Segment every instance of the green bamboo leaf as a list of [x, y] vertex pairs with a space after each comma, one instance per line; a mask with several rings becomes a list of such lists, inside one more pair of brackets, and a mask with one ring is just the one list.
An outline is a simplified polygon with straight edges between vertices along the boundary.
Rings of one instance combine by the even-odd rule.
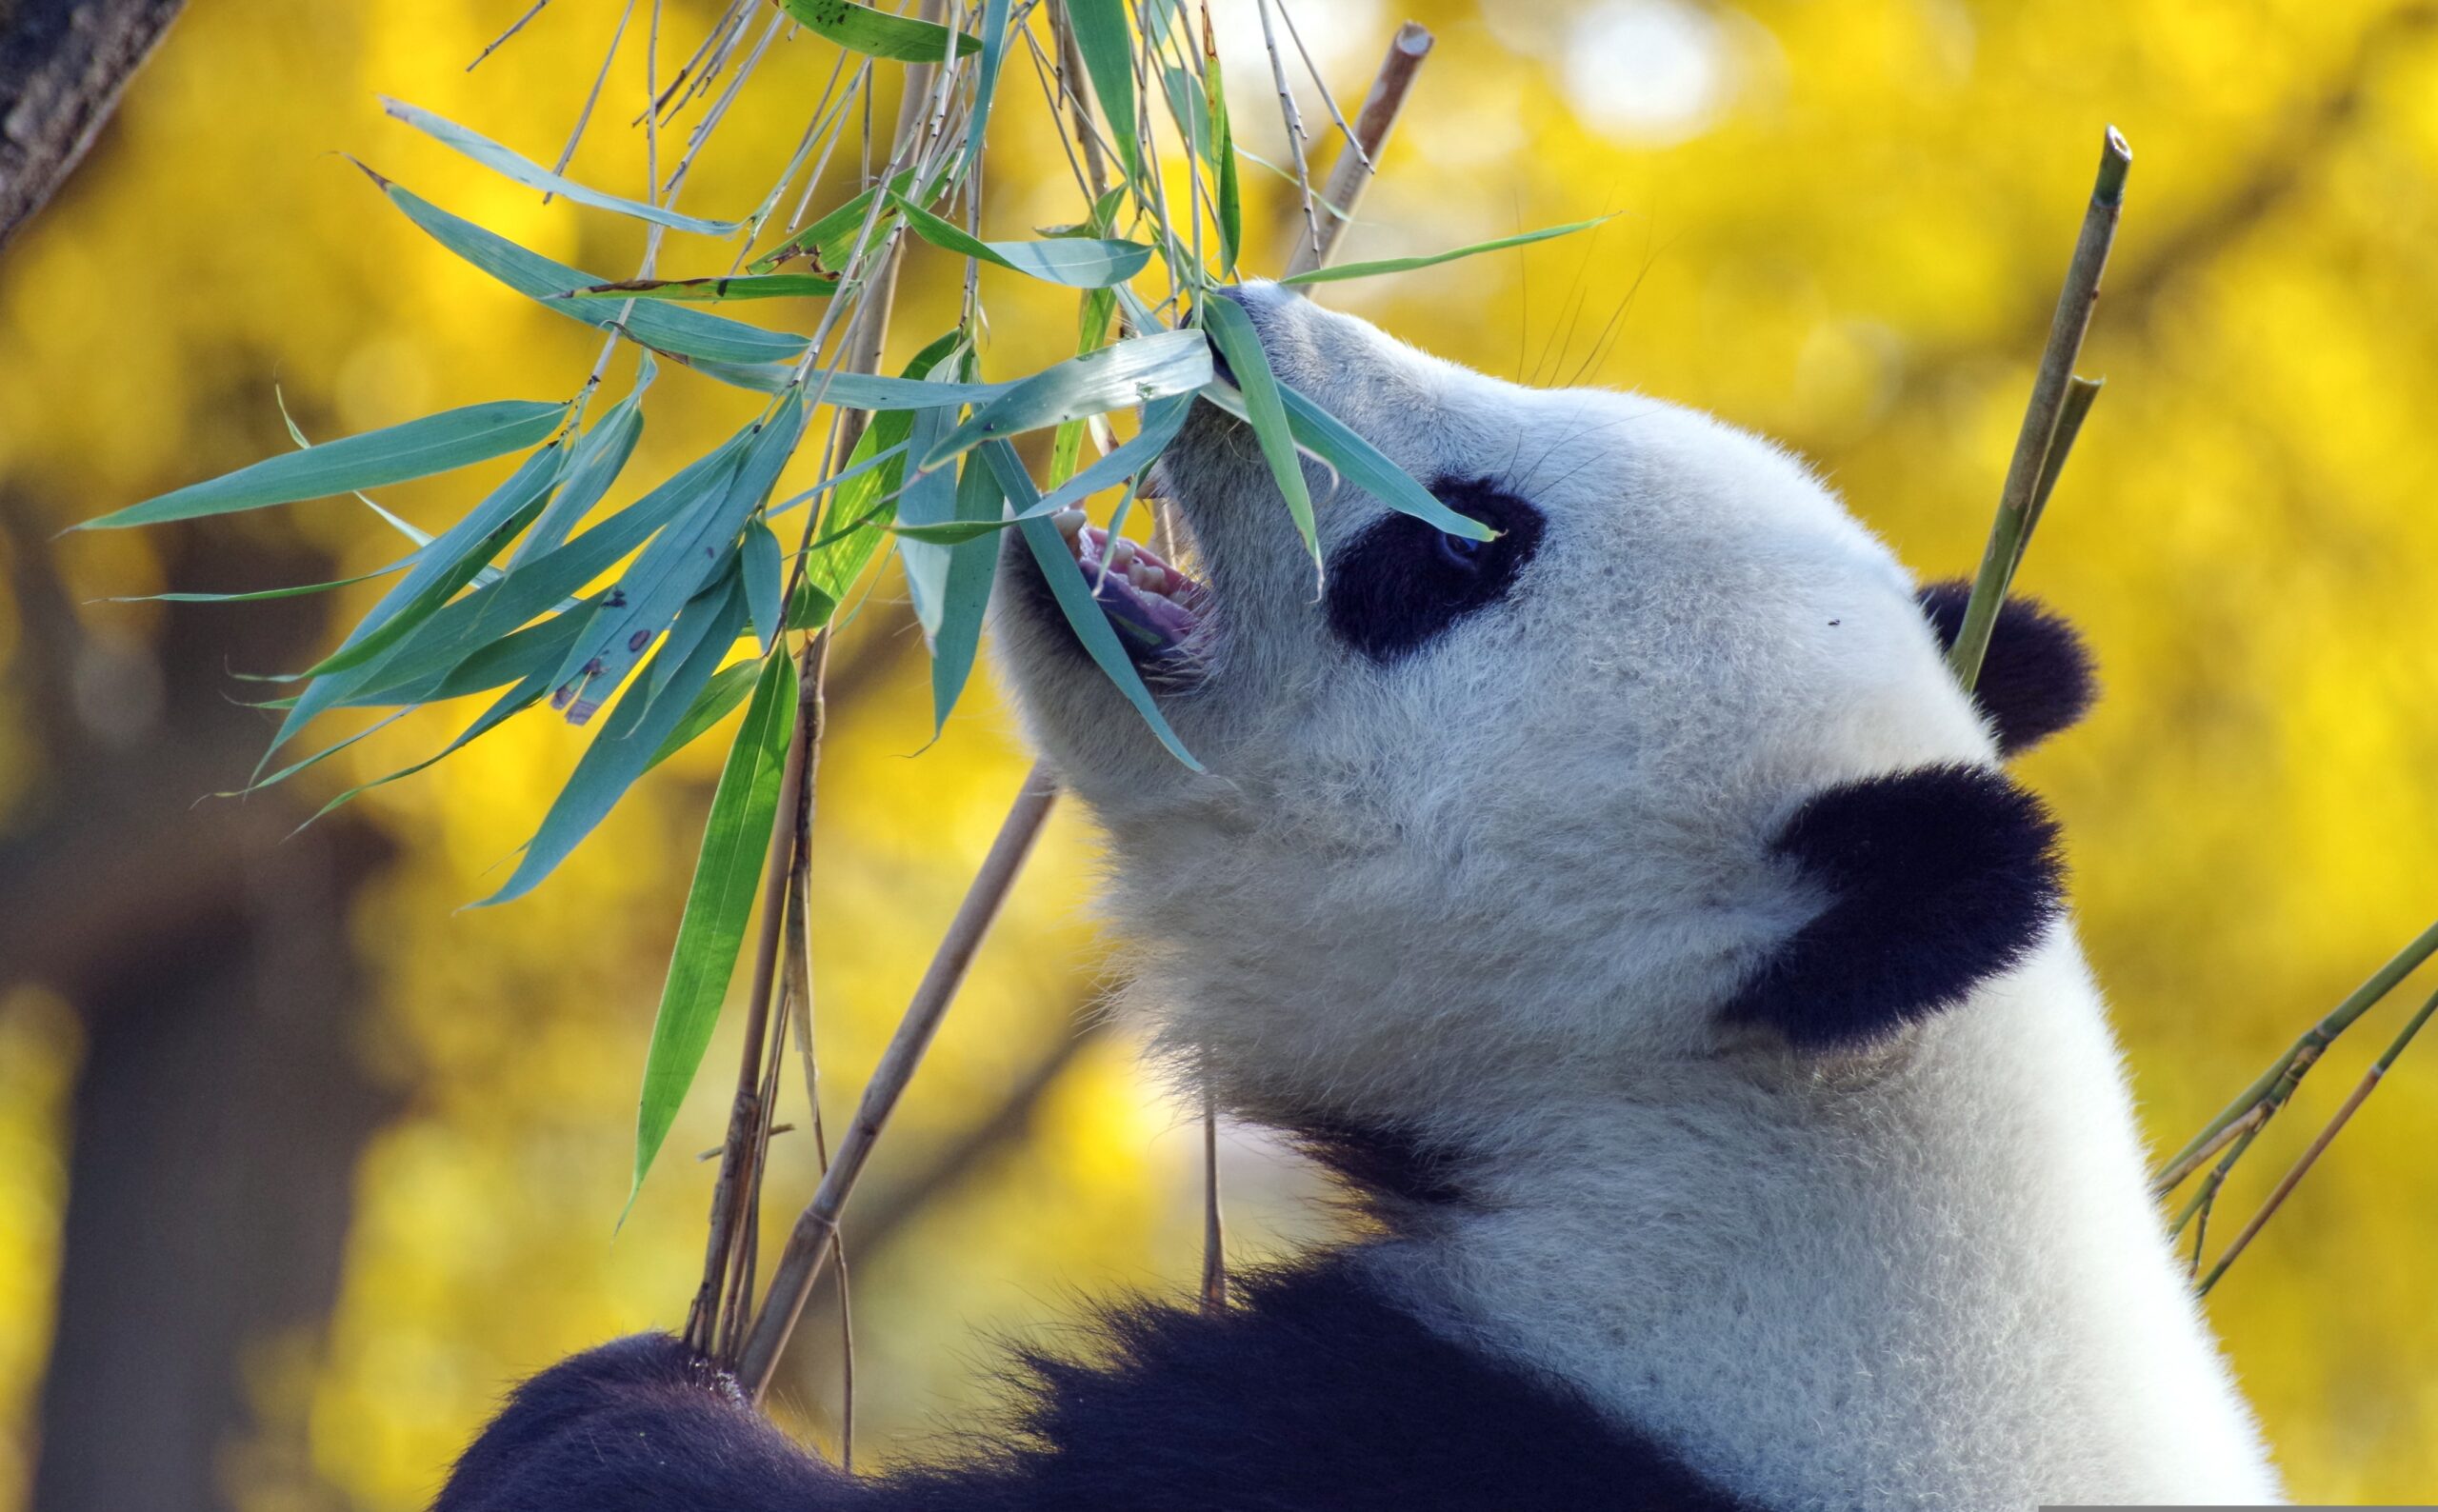
[[[1203, 770], [1169, 725], [1094, 597], [1078, 563], [1052, 521], [1035, 515], [1017, 527], [1068, 622], [1088, 654], [1129, 703], [1167, 749], [1191, 770]], [[1009, 501], [1024, 514], [1038, 501], [1038, 493], [1012, 447], [1003, 440], [982, 445], [980, 454], [989, 462]]]
[[919, 63], [945, 61], [952, 38], [958, 56], [969, 55], [982, 48], [981, 39], [929, 22], [888, 14], [849, 0], [777, 0], [784, 11], [808, 29], [855, 52], [886, 60]]
[[530, 401], [495, 401], [457, 408], [267, 459], [204, 483], [195, 484], [83, 523], [73, 529], [117, 528], [236, 512], [420, 478], [526, 448], [549, 437], [564, 422], [565, 404]]
[[631, 1201], [660, 1150], [709, 1043], [740, 952], [770, 840], [797, 703], [797, 679], [791, 659], [782, 656], [766, 661], [716, 788], [647, 1052], [638, 1116]]
[[[1138, 434], [1049, 491], [1023, 513], [1003, 523], [1053, 513], [1138, 474], [1156, 461], [1181, 428], [1194, 401], [1194, 395], [1176, 395], [1146, 405]], [[997, 527], [953, 527], [967, 533], [952, 536], [931, 535], [931, 539], [964, 540]]]
[[782, 582], [783, 559], [781, 545], [769, 525], [760, 519], [748, 523], [743, 542], [742, 566], [749, 623], [758, 635], [762, 654], [768, 656], [782, 628], [780, 613], [784, 587]]
[[805, 351], [806, 339], [657, 301], [639, 301], [630, 311], [623, 304], [564, 297], [605, 280], [529, 250], [479, 226], [450, 213], [367, 169], [387, 198], [420, 228], [464, 260], [553, 311], [597, 328], [616, 323], [637, 343], [726, 378], [733, 369], [755, 375], [769, 368], [788, 369]]
[[1372, 494], [1387, 507], [1421, 519], [1449, 533], [1475, 540], [1490, 540], [1497, 534], [1485, 525], [1450, 510], [1399, 467], [1305, 395], [1290, 387], [1281, 386], [1280, 392], [1297, 444], [1315, 455], [1346, 480]]
[[1258, 444], [1304, 543], [1316, 567], [1321, 559], [1312, 507], [1303, 472], [1303, 466], [1279, 385], [1250, 317], [1235, 300], [1213, 296], [1199, 305], [1209, 335], [1232, 369]]
[[600, 607], [598, 597], [584, 601], [571, 609], [510, 632], [466, 654], [460, 653], [439, 671], [425, 670], [411, 680], [395, 677], [391, 670], [410, 648], [404, 646], [367, 678], [365, 686], [339, 702], [342, 707], [433, 704], [494, 688], [540, 674], [546, 686], [570, 648]]
[[693, 303], [706, 303], [787, 297], [829, 297], [837, 290], [839, 279], [809, 274], [773, 273], [671, 279], [636, 279], [599, 284], [571, 290], [568, 297], [578, 299], [612, 298]]
[[1075, 288], [1101, 288], [1131, 278], [1146, 266], [1154, 249], [1147, 245], [1116, 239], [1056, 238], [1038, 241], [982, 241], [948, 221], [900, 197], [893, 202], [918, 235], [931, 244], [958, 255], [975, 258], [1051, 283]]
[[1347, 280], [1414, 270], [1475, 255], [1529, 245], [1594, 229], [1613, 218], [1611, 214], [1589, 220], [1551, 227], [1435, 253], [1327, 266], [1281, 279], [1286, 286]]
[[[912, 169], [892, 176], [886, 184], [865, 189], [788, 237], [777, 247], [748, 265], [754, 273], [765, 273], [796, 257], [809, 258], [819, 274], [837, 277], [850, 256], [856, 239], [862, 235], [874, 197], [884, 191], [892, 195], [911, 191], [915, 180]], [[885, 216], [870, 231], [875, 240], [888, 229]]]
[[1130, 179], [1143, 173], [1138, 142], [1133, 64], [1133, 37], [1128, 22], [1125, 0], [1067, 0], [1069, 21], [1113, 144]]
[[383, 95], [382, 104], [388, 114], [411, 126], [463, 154], [527, 187], [595, 208], [608, 209], [678, 230], [712, 236], [728, 236], [744, 229], [744, 222], [684, 215], [663, 208], [594, 189], [545, 168], [499, 143], [422, 109]]
[[921, 458], [922, 468], [935, 468], [981, 442], [1199, 388], [1211, 381], [1209, 344], [1195, 330], [1173, 330], [1134, 337], [1068, 360], [1009, 387], [1005, 392], [979, 407]]
[[548, 876], [595, 827], [637, 778], [708, 683], [740, 632], [744, 617], [741, 592], [731, 590], [695, 600], [685, 613], [709, 617], [712, 622], [654, 696], [649, 674], [632, 678], [598, 735], [587, 748], [566, 786], [552, 804], [507, 884], [477, 906], [495, 905], [523, 895]]
[[[807, 555], [798, 592], [789, 607], [789, 627], [809, 630], [827, 623], [882, 545], [903, 489], [904, 469], [916, 411], [887, 411], [874, 416], [851, 452], [824, 521], [837, 523]], [[964, 343], [963, 331], [952, 329], [931, 342], [909, 362], [904, 371], [909, 381], [941, 368]]]
[[[928, 646], [931, 644], [941, 624], [949, 554], [945, 547], [916, 539], [900, 542], [900, 554], [912, 607]], [[896, 501], [895, 519], [899, 526], [933, 527], [956, 518], [957, 475], [953, 463], [921, 471], [905, 480]], [[909, 455], [920, 457], [933, 448], [957, 423], [954, 410], [933, 409], [915, 413], [909, 433]], [[971, 348], [960, 343], [926, 377], [951, 376], [971, 362]]]
[[752, 660], [743, 660], [723, 668], [708, 683], [648, 763], [647, 771], [665, 762], [731, 712], [752, 689], [765, 664]]
[[1215, 208], [1222, 269], [1231, 278], [1237, 272], [1242, 242], [1242, 206], [1238, 166], [1220, 58], [1214, 49], [1205, 49], [1206, 97], [1211, 119], [1216, 177]]

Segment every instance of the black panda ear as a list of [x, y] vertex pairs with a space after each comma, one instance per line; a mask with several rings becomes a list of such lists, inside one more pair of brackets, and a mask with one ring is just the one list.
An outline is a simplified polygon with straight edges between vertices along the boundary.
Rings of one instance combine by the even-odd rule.
[[[2001, 756], [2012, 757], [2081, 721], [2097, 695], [2094, 661], [2079, 635], [2068, 622], [2032, 600], [2008, 597], [2000, 607], [1975, 691], [1975, 700], [1995, 726]], [[1968, 582], [1934, 583], [1917, 595], [1944, 647], [1951, 647], [1960, 629], [1971, 588]]]

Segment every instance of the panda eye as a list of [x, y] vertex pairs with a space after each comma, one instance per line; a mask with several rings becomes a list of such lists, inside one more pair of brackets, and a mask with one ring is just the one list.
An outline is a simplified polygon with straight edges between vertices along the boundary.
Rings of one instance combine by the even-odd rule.
[[1432, 492], [1450, 508], [1498, 532], [1489, 542], [1445, 532], [1421, 520], [1396, 513], [1376, 521], [1331, 558], [1326, 611], [1332, 631], [1349, 646], [1375, 661], [1390, 662], [1415, 651], [1467, 617], [1491, 607], [1507, 597], [1538, 546], [1544, 518], [1534, 506], [1486, 482], [1443, 482]]
[[1486, 547], [1489, 544], [1473, 538], [1444, 531], [1437, 533], [1434, 543], [1441, 557], [1449, 566], [1466, 572], [1479, 571], [1484, 563]]

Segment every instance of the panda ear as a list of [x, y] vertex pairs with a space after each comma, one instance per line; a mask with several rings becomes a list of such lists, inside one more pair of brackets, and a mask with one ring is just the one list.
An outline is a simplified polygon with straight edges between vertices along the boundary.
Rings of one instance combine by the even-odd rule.
[[[2079, 635], [2067, 621], [2031, 600], [2008, 597], [2000, 607], [1973, 698], [1994, 726], [2002, 756], [2012, 757], [2081, 721], [2098, 693], [2093, 659]], [[1968, 582], [1938, 582], [1922, 589], [1917, 596], [1944, 647], [1951, 647], [1961, 627], [1970, 590]]]

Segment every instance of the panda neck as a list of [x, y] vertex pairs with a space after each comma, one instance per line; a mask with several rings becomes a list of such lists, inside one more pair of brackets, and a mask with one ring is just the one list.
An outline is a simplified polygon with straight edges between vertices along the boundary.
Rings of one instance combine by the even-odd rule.
[[1492, 1153], [1460, 1159], [1466, 1194], [1373, 1253], [1384, 1278], [1441, 1329], [1567, 1381], [1618, 1419], [1676, 1446], [1701, 1470], [1769, 1507], [2031, 1507], [2046, 1502], [2259, 1503], [2277, 1500], [2276, 1481], [2156, 1221], [2116, 1053], [2077, 950], [2063, 931], [2038, 956], [1923, 1030], [1899, 1062], [1833, 1085], [1830, 1075], [1774, 1086], [1715, 1065], [1689, 1069], [1684, 1086], [1628, 1097], [1561, 1096], [1510, 1118]]

